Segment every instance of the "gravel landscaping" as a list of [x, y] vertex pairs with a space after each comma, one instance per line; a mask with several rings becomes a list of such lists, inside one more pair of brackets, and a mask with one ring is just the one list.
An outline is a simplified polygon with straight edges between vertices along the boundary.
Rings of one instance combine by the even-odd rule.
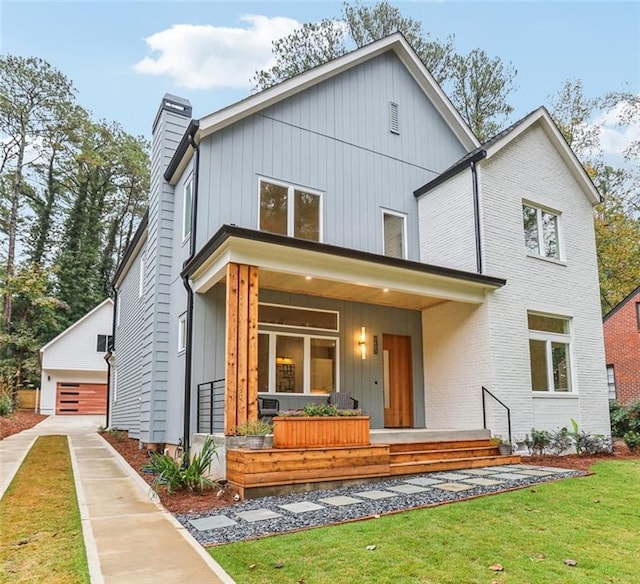
[[[462, 470], [443, 473], [435, 473], [378, 481], [371, 483], [334, 489], [251, 499], [226, 509], [216, 509], [209, 512], [175, 515], [181, 524], [191, 533], [198, 542], [205, 546], [222, 544], [378, 516], [423, 507], [437, 505], [508, 490], [528, 487], [553, 480], [587, 475], [582, 471], [524, 465], [515, 465], [507, 467], [491, 467], [466, 471]], [[349, 497], [358, 501], [351, 504], [336, 505], [330, 500], [335, 497]], [[519, 474], [527, 471], [534, 472], [538, 471], [551, 473], [544, 476], [523, 476]], [[207, 530], [207, 522], [197, 521], [208, 517], [217, 526]], [[498, 482], [500, 484], [474, 484], [470, 481], [486, 483]], [[514, 475], [511, 477], [497, 477], [504, 473]], [[295, 505], [285, 510], [284, 505]], [[247, 513], [263, 510], [257, 514]], [[302, 511], [307, 508], [315, 509]]]

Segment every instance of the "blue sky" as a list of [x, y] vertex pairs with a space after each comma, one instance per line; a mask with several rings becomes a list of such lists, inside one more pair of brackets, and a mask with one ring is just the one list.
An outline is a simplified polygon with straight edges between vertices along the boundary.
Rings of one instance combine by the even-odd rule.
[[[72, 79], [78, 91], [78, 101], [97, 117], [120, 122], [129, 133], [150, 135], [150, 127], [162, 95], [168, 92], [189, 98], [193, 105], [198, 118], [246, 96], [250, 90], [249, 77], [269, 56], [270, 40], [300, 23], [339, 16], [341, 2], [211, 2], [166, 2], [150, 1], [128, 2], [41, 2], [1, 0], [0, 48], [3, 53], [42, 57]], [[550, 2], [437, 1], [394, 2], [407, 15], [420, 20], [432, 37], [442, 39], [451, 34], [460, 53], [478, 47], [513, 64], [517, 70], [516, 91], [511, 97], [515, 119], [548, 102], [548, 96], [558, 91], [566, 78], [581, 78], [587, 95], [596, 96], [608, 91], [628, 89], [640, 94], [640, 2]]]

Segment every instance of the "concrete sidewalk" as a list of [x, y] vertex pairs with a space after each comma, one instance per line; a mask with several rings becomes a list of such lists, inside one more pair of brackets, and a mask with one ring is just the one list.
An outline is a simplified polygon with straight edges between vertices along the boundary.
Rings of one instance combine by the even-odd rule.
[[68, 436], [92, 584], [144, 584], [148, 583], [181, 584], [188, 582], [195, 584], [233, 584], [233, 580], [223, 570], [173, 517], [149, 497], [149, 485], [95, 432], [104, 419], [99, 416], [51, 416], [33, 428], [0, 441], [0, 498], [2, 497], [25, 456], [38, 436], [61, 434]]

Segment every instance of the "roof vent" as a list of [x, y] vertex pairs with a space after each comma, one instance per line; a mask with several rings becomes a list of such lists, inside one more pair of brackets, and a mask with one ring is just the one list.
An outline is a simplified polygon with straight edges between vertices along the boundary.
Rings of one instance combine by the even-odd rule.
[[390, 126], [390, 132], [396, 134], [400, 134], [399, 125], [398, 104], [393, 102], [389, 102]]

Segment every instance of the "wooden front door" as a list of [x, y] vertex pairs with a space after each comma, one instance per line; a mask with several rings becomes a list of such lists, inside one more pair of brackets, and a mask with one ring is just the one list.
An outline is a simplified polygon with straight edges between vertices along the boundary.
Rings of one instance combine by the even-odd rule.
[[383, 334], [384, 397], [384, 426], [388, 428], [394, 428], [413, 427], [413, 397], [412, 370], [411, 337]]

